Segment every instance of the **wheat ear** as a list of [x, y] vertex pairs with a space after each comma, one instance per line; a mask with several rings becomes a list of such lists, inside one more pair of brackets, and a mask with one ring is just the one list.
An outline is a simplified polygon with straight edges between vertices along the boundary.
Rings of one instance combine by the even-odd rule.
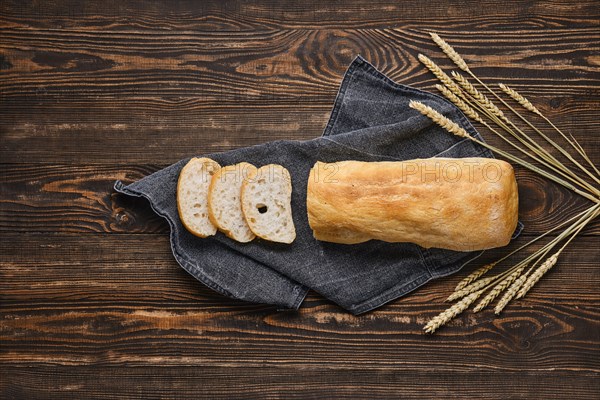
[[500, 300], [494, 309], [495, 315], [499, 315], [506, 306], [514, 297], [519, 289], [523, 284], [527, 278], [527, 274], [520, 276], [515, 282], [514, 281]]
[[429, 333], [433, 333], [440, 327], [445, 324], [468, 308], [477, 298], [481, 295], [482, 291], [472, 293], [460, 301], [433, 318], [428, 322], [424, 328], [425, 332]]
[[524, 270], [526, 266], [523, 266], [518, 268], [507, 277], [497, 284], [478, 304], [473, 311], [478, 312], [488, 306], [497, 296], [514, 282]]
[[466, 277], [457, 284], [455, 291], [458, 291], [464, 288], [471, 283], [488, 272], [490, 270], [498, 263], [494, 262], [483, 266], [479, 268]]
[[467, 131], [461, 127], [456, 123], [444, 116], [432, 108], [422, 103], [412, 100], [411, 100], [409, 104], [410, 107], [418, 111], [429, 118], [437, 124], [451, 133], [458, 136], [466, 138], [471, 138]]
[[449, 100], [453, 103], [460, 109], [470, 118], [480, 123], [484, 124], [484, 122], [476, 111], [468, 105], [461, 99], [445, 86], [436, 83], [436, 88]]
[[507, 94], [525, 108], [543, 118], [548, 123], [571, 145], [593, 169], [596, 174], [600, 176], [600, 172], [591, 160], [585, 151], [572, 135], [570, 139], [535, 107], [530, 101], [513, 89], [502, 83], [499, 86], [503, 92]]
[[496, 277], [486, 277], [478, 280], [458, 291], [453, 292], [445, 301], [450, 302], [456, 300], [476, 291], [478, 291], [482, 289], [492, 281]]
[[460, 96], [461, 90], [459, 86], [434, 62], [423, 54], [419, 54], [418, 58], [438, 79], [440, 81], [453, 93], [457, 96]]
[[499, 117], [504, 119], [505, 117], [504, 113], [484, 95], [480, 92], [463, 76], [459, 74], [452, 70], [452, 76], [467, 93], [468, 93], [486, 109], [493, 114]]
[[[520, 114], [476, 76], [468, 67], [460, 55], [448, 44], [436, 34], [430, 33], [433, 40], [456, 65], [472, 77], [505, 106], [508, 108], [532, 129], [541, 136], [556, 149], [572, 162], [582, 171], [595, 181], [596, 183], [600, 184], [600, 178], [592, 173], [571, 156], [568, 152], [533, 125], [532, 123]], [[501, 117], [505, 122], [510, 125], [522, 134], [524, 133], [515, 125], [505, 117]], [[548, 122], [560, 133], [566, 137], [564, 134], [545, 117], [542, 117]], [[597, 168], [589, 161], [588, 161], [597, 173]], [[556, 163], [561, 164], [552, 156], [551, 156]], [[599, 195], [595, 190], [591, 190], [598, 196]], [[594, 198], [592, 201], [596, 201]]]
[[574, 186], [568, 182], [522, 159], [475, 138], [469, 135], [464, 129], [454, 122], [428, 106], [416, 101], [410, 101], [409, 106], [417, 110], [421, 113], [429, 118], [452, 134], [471, 140], [506, 158], [558, 183], [597, 204], [600, 203], [600, 198], [595, 197], [591, 194], [583, 191]]
[[526, 281], [517, 293], [516, 298], [519, 299], [525, 295], [540, 279], [543, 275], [549, 271], [556, 263], [558, 258], [558, 253], [556, 253], [550, 257], [539, 267], [533, 273]]
[[430, 35], [434, 41], [451, 60], [462, 70], [469, 73], [469, 68], [464, 60], [455, 50], [438, 35], [435, 33], [430, 33]]
[[526, 109], [540, 116], [542, 116], [541, 112], [528, 100], [523, 96], [513, 89], [502, 83], [498, 85], [501, 89], [501, 90]]

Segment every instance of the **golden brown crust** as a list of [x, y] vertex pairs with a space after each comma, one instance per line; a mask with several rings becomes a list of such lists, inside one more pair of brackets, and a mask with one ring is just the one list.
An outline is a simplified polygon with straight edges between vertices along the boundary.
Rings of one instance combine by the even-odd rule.
[[412, 160], [401, 162], [369, 162], [347, 161], [330, 164], [317, 162], [310, 172], [307, 191], [307, 207], [309, 223], [317, 239], [340, 243], [357, 243], [370, 239], [377, 239], [390, 242], [409, 242], [416, 243], [426, 248], [435, 247], [461, 251], [471, 251], [503, 246], [509, 242], [517, 223], [518, 211], [518, 192], [513, 170], [510, 164], [500, 160], [483, 158], [467, 158], [461, 159], [433, 158]]
[[224, 166], [213, 175], [209, 186], [207, 200], [208, 198], [208, 216], [211, 223], [217, 227], [217, 229], [224, 233], [226, 236], [231, 237], [229, 233], [231, 232], [220, 226], [214, 214], [213, 210], [211, 206], [213, 199], [213, 191], [215, 184], [221, 177], [223, 170], [230, 168], [232, 166]]

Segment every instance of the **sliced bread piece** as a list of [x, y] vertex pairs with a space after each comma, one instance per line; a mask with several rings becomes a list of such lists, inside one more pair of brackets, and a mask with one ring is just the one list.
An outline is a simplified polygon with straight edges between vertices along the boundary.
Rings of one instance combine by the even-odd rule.
[[284, 243], [292, 243], [296, 236], [295, 228], [292, 217], [291, 200], [292, 188], [290, 174], [282, 165], [270, 164], [249, 173], [247, 179], [242, 185], [241, 197], [242, 201], [242, 209], [246, 220], [250, 228], [255, 235], [267, 240]]
[[213, 175], [220, 170], [220, 165], [216, 162], [208, 158], [192, 158], [184, 167], [181, 171], [179, 176], [177, 190], [177, 205], [180, 218], [185, 228], [191, 233], [200, 237], [207, 237], [215, 234], [217, 230], [216, 226], [209, 220], [208, 203], [208, 194], [209, 188]]
[[240, 195], [242, 184], [249, 174], [256, 172], [256, 167], [246, 162], [228, 166], [222, 168], [213, 175], [208, 194], [208, 209], [210, 221], [221, 231], [231, 238], [244, 243], [252, 240], [256, 237], [248, 225], [242, 211]]

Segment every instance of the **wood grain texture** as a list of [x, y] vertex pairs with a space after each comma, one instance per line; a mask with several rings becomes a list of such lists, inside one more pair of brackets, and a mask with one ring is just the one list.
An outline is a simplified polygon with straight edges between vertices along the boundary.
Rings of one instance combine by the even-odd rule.
[[[254, 4], [246, 14], [240, 7], [206, 5], [186, 12], [180, 22], [167, 17], [176, 12], [159, 3], [156, 9], [142, 8], [133, 17], [123, 5], [93, 15], [94, 7], [82, 10], [70, 4], [71, 17], [57, 15], [50, 21], [46, 18], [58, 5], [40, 5], [32, 10], [22, 5], [6, 15], [1, 43], [3, 73], [0, 80], [3, 140], [0, 156], [5, 162], [123, 162], [152, 163], [161, 158], [168, 164], [188, 155], [191, 149], [198, 153], [214, 152], [281, 138], [306, 139], [321, 134], [343, 73], [349, 62], [359, 53], [398, 82], [430, 90], [435, 82], [415, 58], [422, 51], [446, 67], [452, 66], [426, 35], [429, 28], [440, 32], [460, 50], [476, 72], [491, 83], [504, 82], [527, 95], [562, 128], [576, 134], [586, 148], [592, 147], [599, 121], [587, 111], [598, 107], [597, 75], [598, 55], [589, 47], [590, 37], [598, 38], [597, 27], [584, 12], [588, 7], [577, 8], [577, 16], [560, 21], [548, 20], [552, 28], [540, 26], [539, 17], [531, 14], [531, 20], [521, 17], [512, 29], [485, 21], [510, 17], [492, 15], [474, 24], [467, 5], [449, 21], [462, 28], [458, 34], [447, 28], [448, 23], [428, 23], [421, 15], [444, 14], [444, 6], [423, 12], [423, 6], [388, 4], [381, 5], [386, 24], [366, 20], [349, 28], [339, 7], [318, 10], [324, 19], [316, 18], [309, 5], [292, 7], [276, 3], [268, 5]], [[371, 8], [357, 3], [348, 7], [367, 17]], [[550, 4], [543, 13], [560, 14], [566, 7]], [[41, 14], [37, 20], [25, 17], [32, 12]], [[328, 21], [326, 28], [313, 20]], [[277, 15], [285, 11], [285, 22]], [[517, 5], [513, 12], [523, 12]]]
[[[515, 359], [527, 360], [528, 368], [594, 372], [599, 351], [588, 347], [594, 343], [588, 332], [598, 330], [598, 316], [600, 275], [595, 267], [585, 261], [584, 252], [598, 260], [600, 249], [589, 250], [596, 239], [582, 238], [565, 252], [556, 268], [526, 298], [513, 304], [500, 319], [495, 319], [491, 310], [459, 317], [437, 336], [429, 337], [421, 332], [426, 319], [445, 309], [443, 301], [459, 277], [431, 282], [412, 295], [384, 306], [377, 312], [355, 317], [313, 293], [299, 312], [279, 312], [269, 306], [251, 304], [225, 298], [205, 288], [179, 268], [170, 255], [167, 238], [162, 235], [106, 235], [82, 238], [77, 235], [5, 235], [2, 256], [3, 269], [0, 284], [3, 305], [0, 362], [17, 366], [23, 362], [65, 365], [145, 365], [159, 359], [162, 366], [207, 365], [240, 367], [254, 363], [314, 368], [321, 366], [370, 369], [391, 368], [400, 363], [424, 374], [430, 369], [419, 355], [426, 349], [436, 355], [436, 371], [450, 373], [475, 367], [479, 370], [519, 372]], [[585, 276], [586, 280], [567, 291], [564, 281]], [[498, 249], [488, 253], [480, 262], [497, 259], [506, 249]], [[470, 355], [457, 366], [456, 353], [460, 349]], [[89, 261], [93, 256], [99, 259], [91, 266]], [[489, 358], [494, 359], [494, 365], [485, 365]]]
[[[172, 398], [176, 392], [183, 398], [204, 398], [229, 400], [234, 392], [237, 399], [267, 398], [272, 399], [315, 399], [328, 398], [351, 399], [355, 398], [386, 399], [397, 396], [406, 399], [462, 397], [481, 398], [484, 392], [486, 398], [504, 400], [508, 386], [522, 398], [558, 398], [573, 399], [582, 398], [599, 389], [597, 382], [592, 381], [595, 376], [579, 372], [573, 373], [546, 371], [542, 374], [521, 373], [513, 376], [494, 372], [474, 371], [457, 371], [451, 374], [420, 374], [399, 366], [400, 374], [389, 369], [367, 370], [360, 368], [346, 368], [341, 375], [333, 370], [298, 369], [293, 367], [270, 367], [252, 368], [188, 366], [176, 369], [155, 367], [130, 367], [126, 369], [117, 367], [54, 367], [19, 368], [11, 369], [8, 376], [10, 382], [3, 393], [10, 398], [30, 398], [63, 399], [65, 395], [90, 399]], [[571, 384], [557, 387], [556, 382], [563, 379]]]
[[[321, 135], [345, 68], [358, 53], [398, 82], [433, 91], [434, 79], [416, 60], [422, 52], [449, 70], [454, 68], [426, 35], [435, 30], [457, 48], [480, 77], [492, 84], [503, 82], [523, 93], [558, 126], [576, 136], [596, 163], [600, 162], [599, 30], [600, 6], [597, 1], [515, 1], [501, 4], [492, 0], [455, 2], [383, 1], [208, 1], [180, 0], [28, 1], [7, 0], [0, 2], [0, 399], [51, 398], [212, 398], [345, 398], [538, 398], [591, 399], [600, 392], [600, 245], [600, 222], [594, 222], [565, 252], [556, 266], [524, 299], [511, 304], [499, 318], [489, 310], [461, 315], [432, 337], [421, 333], [424, 323], [447, 306], [442, 302], [465, 273], [431, 282], [410, 295], [356, 318], [312, 291], [299, 311], [280, 312], [271, 307], [228, 299], [204, 287], [176, 265], [169, 247], [167, 224], [152, 212], [146, 201], [112, 193], [113, 180], [134, 181], [184, 157], [236, 148], [278, 139], [308, 139]], [[526, 226], [525, 234], [508, 248], [491, 250], [464, 271], [497, 259], [516, 246], [584, 209], [588, 201], [519, 168], [520, 216]], [[489, 142], [507, 148], [484, 127], [480, 130]]]

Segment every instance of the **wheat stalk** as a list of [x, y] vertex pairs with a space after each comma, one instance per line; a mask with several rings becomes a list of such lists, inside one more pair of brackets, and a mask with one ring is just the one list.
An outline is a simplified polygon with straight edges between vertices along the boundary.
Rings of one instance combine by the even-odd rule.
[[558, 257], [558, 252], [549, 258], [528, 278], [518, 292], [516, 296], [517, 300], [522, 297], [539, 281], [542, 276], [546, 273], [556, 264]]
[[475, 312], [479, 312], [490, 304], [495, 298], [518, 278], [524, 270], [526, 266], [523, 266], [518, 268], [507, 277], [498, 283], [478, 304], [473, 310]]
[[513, 283], [506, 292], [500, 300], [494, 309], [495, 315], [499, 315], [506, 306], [514, 297], [519, 289], [523, 284], [527, 278], [527, 275], [523, 275]]
[[447, 98], [452, 102], [460, 109], [469, 117], [474, 120], [483, 124], [485, 123], [476, 111], [445, 86], [439, 85], [441, 84], [436, 84], [436, 88]]
[[493, 280], [496, 278], [494, 277], [488, 277], [482, 278], [477, 280], [471, 284], [460, 290], [454, 292], [445, 300], [448, 302], [454, 301], [467, 295], [478, 290], [482, 289]]
[[460, 137], [471, 138], [467, 131], [459, 125], [453, 121], [444, 116], [429, 106], [417, 101], [411, 100], [408, 107], [415, 109], [424, 115], [428, 117], [437, 124], [451, 133]]
[[425, 332], [429, 333], [433, 333], [440, 327], [445, 324], [468, 308], [477, 298], [481, 295], [482, 291], [472, 293], [460, 301], [433, 318], [428, 322], [424, 328]]
[[596, 203], [600, 203], [600, 199], [587, 192], [582, 191], [568, 182], [552, 174], [547, 172], [524, 160], [511, 154], [486, 143], [471, 136], [461, 127], [458, 124], [444, 116], [432, 108], [414, 100], [409, 103], [410, 107], [417, 110], [445, 129], [449, 132], [460, 137], [466, 138], [475, 142], [518, 164], [519, 164], [559, 184]]
[[474, 281], [485, 274], [495, 266], [499, 262], [494, 262], [481, 267], [469, 275], [459, 282], [455, 288], [455, 292], [461, 290]]
[[447, 43], [442, 39], [435, 33], [430, 33], [430, 35], [434, 41], [451, 60], [461, 69], [466, 72], [470, 72], [469, 67], [461, 56]]
[[528, 100], [523, 96], [503, 83], [499, 84], [499, 86], [504, 93], [505, 93], [516, 101], [522, 106], [526, 109], [540, 116], [542, 115], [540, 111]]
[[496, 116], [500, 118], [505, 119], [504, 113], [484, 95], [475, 88], [466, 78], [452, 70], [452, 76], [465, 91], [469, 94], [485, 108], [491, 113]]
[[418, 58], [438, 79], [453, 93], [458, 96], [460, 95], [461, 91], [460, 87], [456, 83], [436, 64], [430, 59], [423, 54], [419, 54]]
[[[597, 183], [600, 184], [600, 178], [596, 175], [594, 175], [584, 167], [560, 146], [543, 133], [524, 117], [515, 110], [474, 74], [470, 69], [462, 57], [447, 43], [436, 34], [434, 33], [429, 33], [434, 41], [451, 60], [461, 69], [466, 72], [498, 100], [532, 129], [541, 136], [556, 149], [571, 161], [582, 171], [590, 177]], [[567, 137], [545, 117], [543, 117], [551, 126], [561, 133], [562, 137]], [[522, 133], [512, 122], [505, 120], [508, 123], [514, 128], [518, 130]], [[597, 168], [589, 161], [597, 175], [599, 174]], [[596, 192], [596, 196], [600, 197], [600, 193]], [[551, 156], [548, 152], [546, 156]], [[587, 161], [589, 158], [584, 157]]]
[[515, 90], [502, 83], [499, 86], [501, 90], [516, 101], [527, 110], [536, 114], [541, 117], [557, 131], [580, 155], [593, 169], [596, 174], [600, 176], [600, 172], [590, 159], [586, 152], [572, 135], [570, 139], [557, 127], [547, 118], [527, 99]]

